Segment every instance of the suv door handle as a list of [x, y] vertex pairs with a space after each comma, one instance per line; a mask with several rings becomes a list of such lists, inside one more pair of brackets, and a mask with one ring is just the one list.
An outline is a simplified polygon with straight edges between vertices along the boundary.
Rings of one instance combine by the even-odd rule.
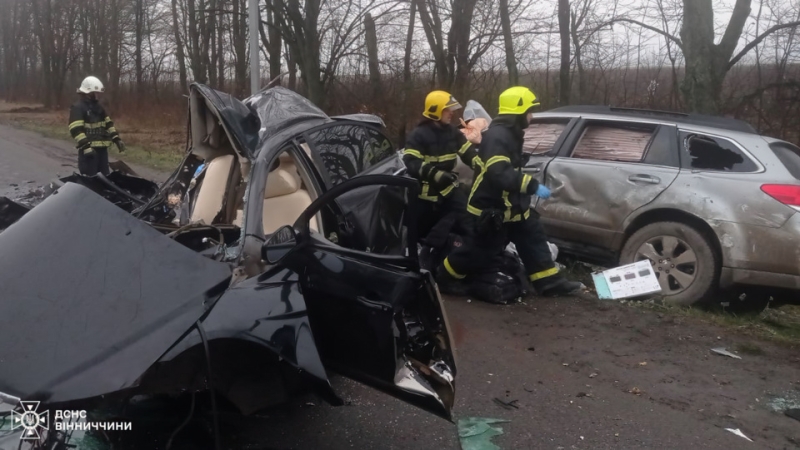
[[524, 166], [522, 170], [525, 172], [536, 173], [540, 173], [542, 170], [543, 163], [539, 162], [533, 164], [528, 166]]
[[642, 174], [637, 175], [632, 175], [628, 177], [628, 180], [634, 182], [641, 182], [651, 184], [658, 184], [662, 181], [658, 177]]

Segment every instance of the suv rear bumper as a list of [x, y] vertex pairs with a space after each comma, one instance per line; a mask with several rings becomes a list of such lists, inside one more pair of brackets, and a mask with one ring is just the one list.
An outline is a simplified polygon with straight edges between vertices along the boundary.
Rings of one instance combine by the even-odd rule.
[[775, 228], [729, 222], [716, 222], [710, 223], [720, 241], [723, 260], [720, 283], [723, 288], [734, 284], [758, 285], [781, 288], [800, 289], [800, 214], [794, 214], [781, 228]]

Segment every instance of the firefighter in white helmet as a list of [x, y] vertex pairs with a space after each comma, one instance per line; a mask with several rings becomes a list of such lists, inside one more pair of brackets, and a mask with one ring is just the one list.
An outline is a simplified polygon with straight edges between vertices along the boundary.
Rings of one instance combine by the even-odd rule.
[[84, 79], [77, 91], [80, 99], [71, 107], [69, 121], [69, 130], [71, 135], [76, 142], [79, 154], [78, 159], [78, 166], [81, 174], [90, 176], [99, 173], [106, 175], [109, 173], [108, 148], [114, 143], [121, 154], [125, 151], [125, 147], [111, 119], [100, 104], [97, 97], [104, 92], [104, 86], [98, 78], [90, 76]]

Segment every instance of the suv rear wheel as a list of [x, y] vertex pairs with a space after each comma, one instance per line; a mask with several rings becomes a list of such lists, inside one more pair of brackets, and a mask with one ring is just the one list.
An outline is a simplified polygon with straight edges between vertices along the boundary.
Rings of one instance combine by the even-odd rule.
[[665, 302], [676, 305], [689, 306], [707, 298], [717, 288], [720, 261], [707, 237], [689, 225], [676, 222], [658, 222], [646, 226], [636, 232], [628, 239], [621, 252], [620, 263], [627, 264], [644, 260], [650, 261], [661, 285]]

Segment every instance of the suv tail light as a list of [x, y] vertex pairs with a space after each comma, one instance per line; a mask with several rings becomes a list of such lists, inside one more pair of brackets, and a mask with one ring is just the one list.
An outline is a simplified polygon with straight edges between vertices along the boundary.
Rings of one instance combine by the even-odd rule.
[[769, 184], [761, 185], [761, 190], [782, 203], [796, 208], [800, 208], [800, 185], [789, 185]]

